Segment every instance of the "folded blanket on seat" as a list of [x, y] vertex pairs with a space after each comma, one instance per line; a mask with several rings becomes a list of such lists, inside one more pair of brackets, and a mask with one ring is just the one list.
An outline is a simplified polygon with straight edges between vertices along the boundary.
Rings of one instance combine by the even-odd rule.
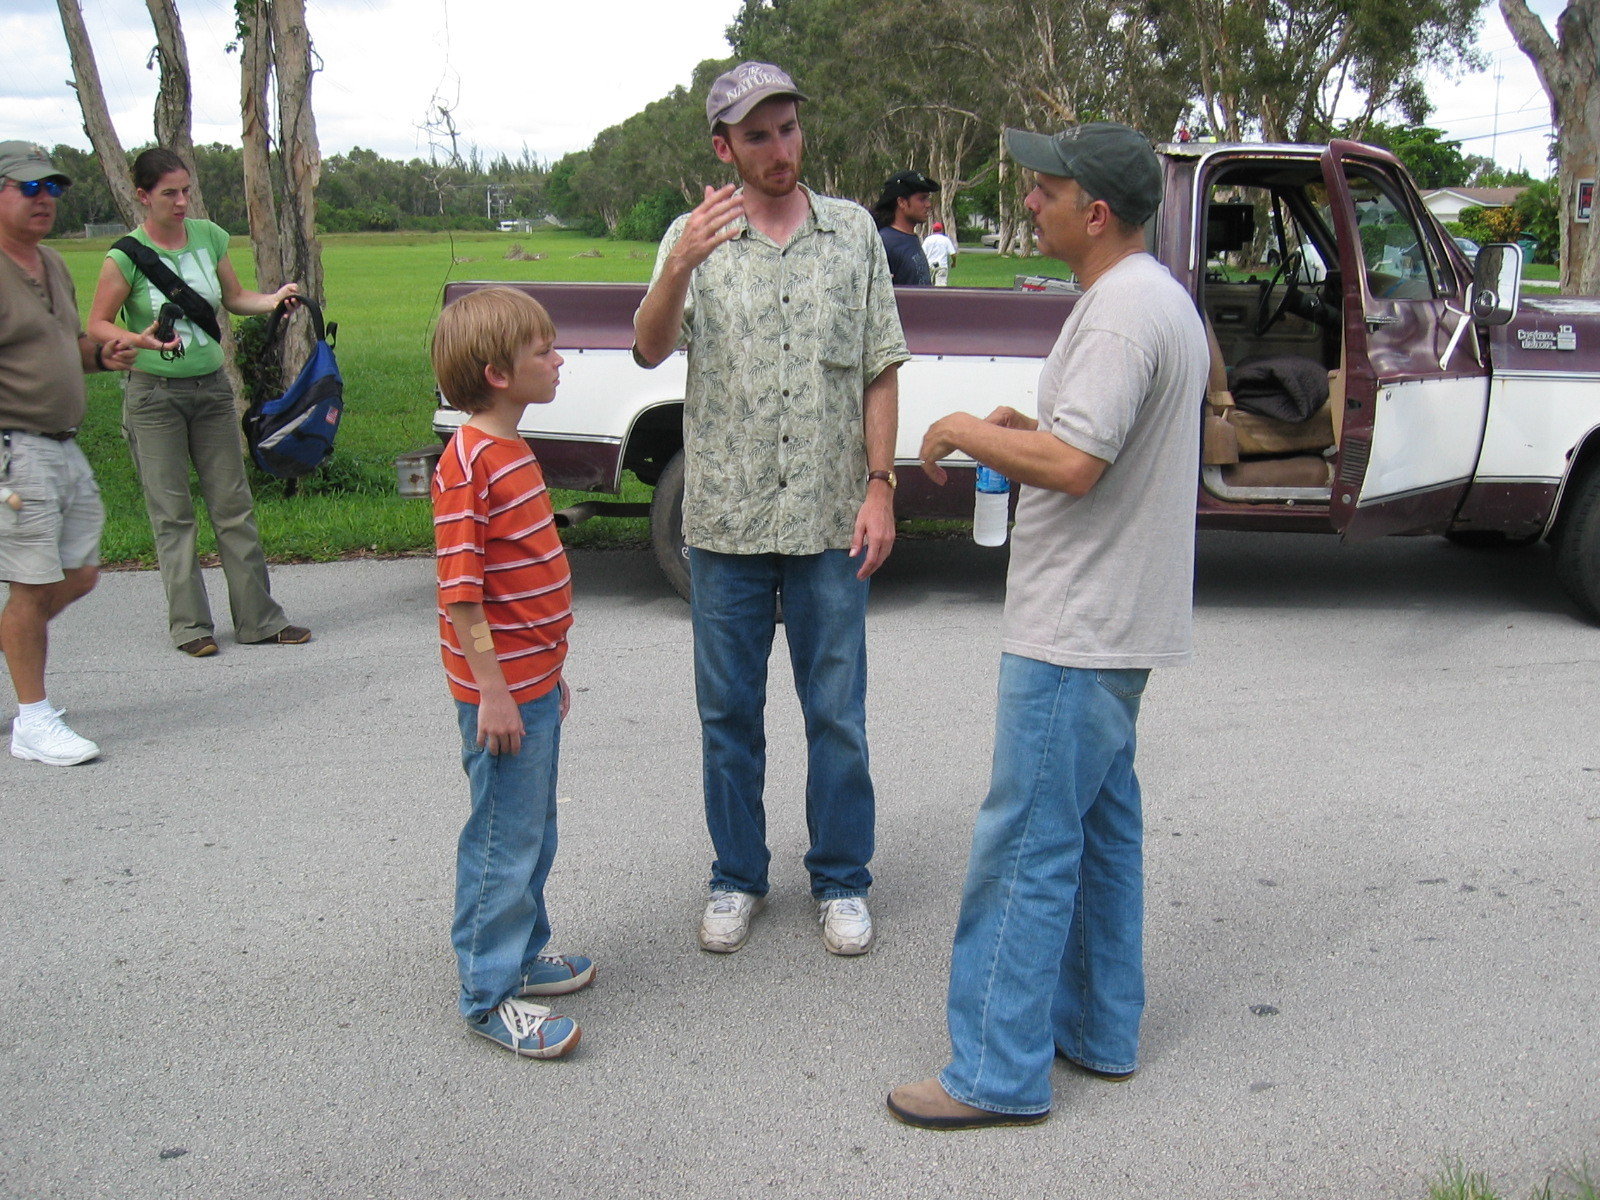
[[1230, 368], [1229, 387], [1237, 407], [1283, 421], [1299, 423], [1310, 418], [1329, 398], [1328, 372], [1318, 361], [1302, 356], [1287, 355], [1249, 358]]

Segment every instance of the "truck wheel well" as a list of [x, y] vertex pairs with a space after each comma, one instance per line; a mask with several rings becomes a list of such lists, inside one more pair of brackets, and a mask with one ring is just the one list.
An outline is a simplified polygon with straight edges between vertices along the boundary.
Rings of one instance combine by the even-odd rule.
[[1593, 473], [1600, 470], [1600, 427], [1589, 433], [1574, 454], [1562, 492], [1559, 507], [1547, 538], [1553, 543], [1558, 539], [1563, 524], [1573, 505], [1584, 492], [1583, 483]]
[[683, 405], [679, 403], [656, 406], [640, 415], [630, 432], [626, 443], [622, 465], [623, 469], [632, 470], [642, 482], [654, 486], [670, 461], [681, 449], [683, 444], [682, 421]]

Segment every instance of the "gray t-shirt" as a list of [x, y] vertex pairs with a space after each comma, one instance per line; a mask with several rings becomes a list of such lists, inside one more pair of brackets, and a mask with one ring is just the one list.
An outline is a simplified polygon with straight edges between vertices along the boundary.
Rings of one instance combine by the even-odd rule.
[[1194, 302], [1159, 262], [1141, 252], [1122, 260], [1093, 284], [1074, 308], [1042, 370], [1038, 391], [1039, 428], [1110, 464], [1090, 492], [1080, 497], [1023, 485], [1013, 538], [1003, 628], [1004, 651], [1061, 666], [1134, 668], [1174, 665], [1188, 660], [1191, 651], [1194, 527], [1200, 415], [1209, 363], [1204, 330]]

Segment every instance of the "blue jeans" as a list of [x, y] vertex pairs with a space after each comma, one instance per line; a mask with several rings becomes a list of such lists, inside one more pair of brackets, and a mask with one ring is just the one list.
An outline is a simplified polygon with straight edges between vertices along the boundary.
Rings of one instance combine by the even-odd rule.
[[707, 822], [715, 854], [710, 888], [766, 895], [769, 863], [763, 795], [766, 757], [764, 719], [768, 662], [776, 625], [776, 599], [781, 588], [786, 637], [808, 742], [806, 810], [811, 849], [804, 859], [816, 900], [865, 895], [872, 881], [867, 867], [874, 850], [874, 804], [865, 733], [865, 615], [869, 583], [854, 576], [859, 564], [840, 549], [813, 555], [730, 555], [690, 548], [697, 703], [702, 726], [703, 772]]
[[1136, 720], [1147, 669], [1074, 669], [1007, 654], [1002, 658], [992, 783], [977, 820], [952, 957], [947, 1012], [953, 1057], [939, 1079], [952, 1098], [996, 1112], [1030, 1114], [1048, 1111], [1051, 1101], [1050, 1074], [1055, 1051], [1098, 1071], [1133, 1071], [1144, 999], [1142, 948], [1143, 891], [1141, 802], [1134, 766]]
[[518, 989], [524, 968], [546, 947], [550, 934], [543, 889], [557, 849], [556, 781], [560, 734], [560, 688], [519, 706], [524, 732], [519, 753], [494, 755], [477, 745], [478, 705], [457, 701], [463, 767], [470, 781], [472, 809], [458, 841], [456, 896], [452, 935], [461, 980], [460, 1013], [469, 1020], [479, 1019]]

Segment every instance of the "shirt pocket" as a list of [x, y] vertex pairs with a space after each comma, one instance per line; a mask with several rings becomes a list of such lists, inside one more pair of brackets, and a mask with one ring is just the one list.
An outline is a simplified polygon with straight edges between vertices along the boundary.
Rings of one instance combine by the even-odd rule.
[[862, 362], [866, 327], [867, 275], [862, 269], [853, 266], [846, 275], [824, 288], [819, 308], [820, 360], [824, 366], [837, 369], [858, 369]]

